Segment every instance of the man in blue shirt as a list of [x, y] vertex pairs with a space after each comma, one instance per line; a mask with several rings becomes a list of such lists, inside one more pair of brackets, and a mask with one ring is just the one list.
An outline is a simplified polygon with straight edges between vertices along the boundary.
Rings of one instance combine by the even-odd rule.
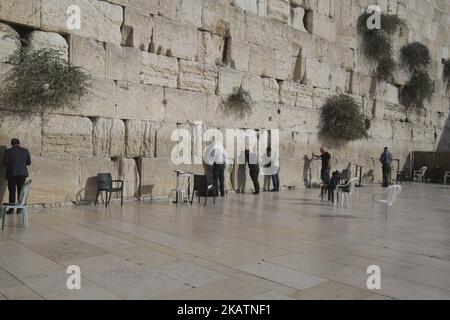
[[383, 152], [379, 159], [382, 165], [383, 180], [382, 185], [384, 187], [388, 187], [390, 182], [391, 168], [393, 160], [393, 156], [392, 155], [389, 151], [387, 147], [385, 147]]

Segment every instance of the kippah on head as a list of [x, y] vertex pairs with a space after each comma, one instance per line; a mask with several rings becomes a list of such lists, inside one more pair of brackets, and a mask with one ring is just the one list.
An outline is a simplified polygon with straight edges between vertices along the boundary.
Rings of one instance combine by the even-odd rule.
[[11, 141], [11, 144], [12, 146], [20, 144], [20, 143], [19, 139], [15, 138], [14, 137]]

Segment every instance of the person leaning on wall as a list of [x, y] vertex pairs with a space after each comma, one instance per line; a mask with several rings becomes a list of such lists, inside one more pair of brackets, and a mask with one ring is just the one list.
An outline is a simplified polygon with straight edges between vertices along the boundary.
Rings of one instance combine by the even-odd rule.
[[[31, 157], [29, 152], [27, 148], [22, 148], [18, 139], [15, 138], [11, 140], [11, 145], [12, 147], [6, 150], [4, 158], [4, 164], [6, 167], [6, 172], [5, 177], [8, 181], [9, 201], [10, 204], [14, 204], [18, 202], [19, 195], [29, 175], [28, 171], [27, 166], [31, 165]], [[10, 209], [6, 214], [10, 214], [14, 213], [14, 209]]]

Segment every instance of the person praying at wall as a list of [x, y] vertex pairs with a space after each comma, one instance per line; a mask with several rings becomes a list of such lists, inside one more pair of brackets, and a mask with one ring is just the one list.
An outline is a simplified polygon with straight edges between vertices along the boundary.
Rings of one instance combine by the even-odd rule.
[[221, 143], [217, 140], [214, 140], [210, 145], [206, 151], [207, 153], [208, 164], [212, 165], [212, 175], [214, 191], [216, 196], [224, 197], [225, 195], [224, 176], [225, 168], [227, 161], [227, 154], [225, 149]]
[[[15, 138], [11, 140], [11, 148], [6, 150], [4, 158], [4, 164], [6, 167], [6, 174], [5, 176], [8, 182], [9, 200], [9, 204], [14, 204], [18, 203], [20, 193], [22, 189], [25, 184], [26, 180], [29, 175], [27, 167], [31, 165], [31, 159], [29, 151], [25, 148], [22, 148], [18, 139]], [[10, 214], [14, 213], [14, 209], [10, 209], [6, 214]]]
[[[330, 182], [331, 176], [331, 157], [330, 153], [326, 151], [324, 147], [323, 146], [320, 150], [321, 154], [317, 155], [313, 154], [313, 158], [322, 160], [321, 171], [321, 176], [322, 184], [323, 186], [327, 186]], [[320, 196], [322, 197], [325, 189], [322, 186]]]
[[388, 147], [385, 147], [384, 150], [379, 159], [382, 165], [382, 173], [383, 177], [382, 184], [383, 187], [388, 187], [390, 183], [391, 168], [393, 160], [393, 156], [391, 152], [389, 152]]
[[248, 163], [249, 168], [250, 172], [250, 176], [252, 180], [254, 186], [254, 190], [253, 194], [256, 195], [260, 193], [259, 177], [259, 173], [260, 169], [259, 167], [258, 158], [255, 152], [251, 152], [247, 149], [245, 152], [246, 163]]

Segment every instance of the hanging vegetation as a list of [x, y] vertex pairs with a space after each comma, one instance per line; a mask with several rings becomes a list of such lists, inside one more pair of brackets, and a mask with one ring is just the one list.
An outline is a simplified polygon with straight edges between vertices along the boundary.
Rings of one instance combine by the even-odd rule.
[[393, 73], [395, 70], [395, 63], [393, 59], [393, 46], [391, 40], [391, 36], [398, 30], [405, 25], [404, 21], [395, 15], [381, 14], [380, 18], [381, 24], [381, 28], [372, 30], [368, 28], [367, 23], [368, 19], [373, 15], [368, 13], [363, 13], [358, 20], [357, 26], [358, 32], [362, 38], [362, 50], [366, 57], [371, 61], [377, 63], [376, 75], [378, 80], [393, 81]]
[[445, 60], [444, 59], [443, 65], [444, 63], [443, 73], [443, 75], [444, 83], [448, 84], [447, 85], [447, 90], [449, 90], [450, 88], [450, 58]]
[[326, 138], [339, 139], [347, 141], [357, 140], [368, 137], [366, 120], [361, 112], [360, 107], [352, 97], [344, 94], [340, 94], [331, 97], [327, 99], [321, 110], [321, 121], [320, 136]]
[[424, 101], [431, 99], [433, 92], [433, 82], [430, 78], [427, 72], [421, 71], [416, 71], [412, 76], [410, 80], [404, 85], [400, 92], [400, 101], [403, 105], [416, 107], [420, 109], [424, 107]]
[[11, 105], [18, 106], [22, 109], [30, 111], [40, 112], [44, 112], [65, 106], [70, 106], [75, 98], [81, 97], [87, 93], [88, 81], [90, 77], [82, 68], [72, 65], [63, 58], [60, 51], [53, 49], [46, 49], [30, 50], [26, 47], [23, 47], [10, 56], [7, 63], [13, 66], [7, 74], [0, 89], [0, 97], [3, 102]]
[[224, 111], [228, 114], [233, 114], [241, 118], [253, 112], [253, 103], [250, 95], [248, 91], [243, 89], [241, 85], [235, 94], [230, 95], [223, 106]]
[[415, 42], [407, 44], [401, 48], [400, 53], [401, 65], [405, 68], [412, 73], [417, 70], [427, 70], [431, 60], [431, 56], [429, 50], [426, 46], [419, 42]]
[[400, 52], [401, 65], [410, 73], [411, 77], [409, 81], [404, 85], [400, 92], [400, 102], [409, 107], [415, 107], [421, 110], [424, 106], [424, 101], [431, 99], [433, 92], [433, 82], [428, 74], [428, 70], [431, 60], [431, 56], [428, 48], [420, 42], [415, 42], [404, 45], [401, 49]]

